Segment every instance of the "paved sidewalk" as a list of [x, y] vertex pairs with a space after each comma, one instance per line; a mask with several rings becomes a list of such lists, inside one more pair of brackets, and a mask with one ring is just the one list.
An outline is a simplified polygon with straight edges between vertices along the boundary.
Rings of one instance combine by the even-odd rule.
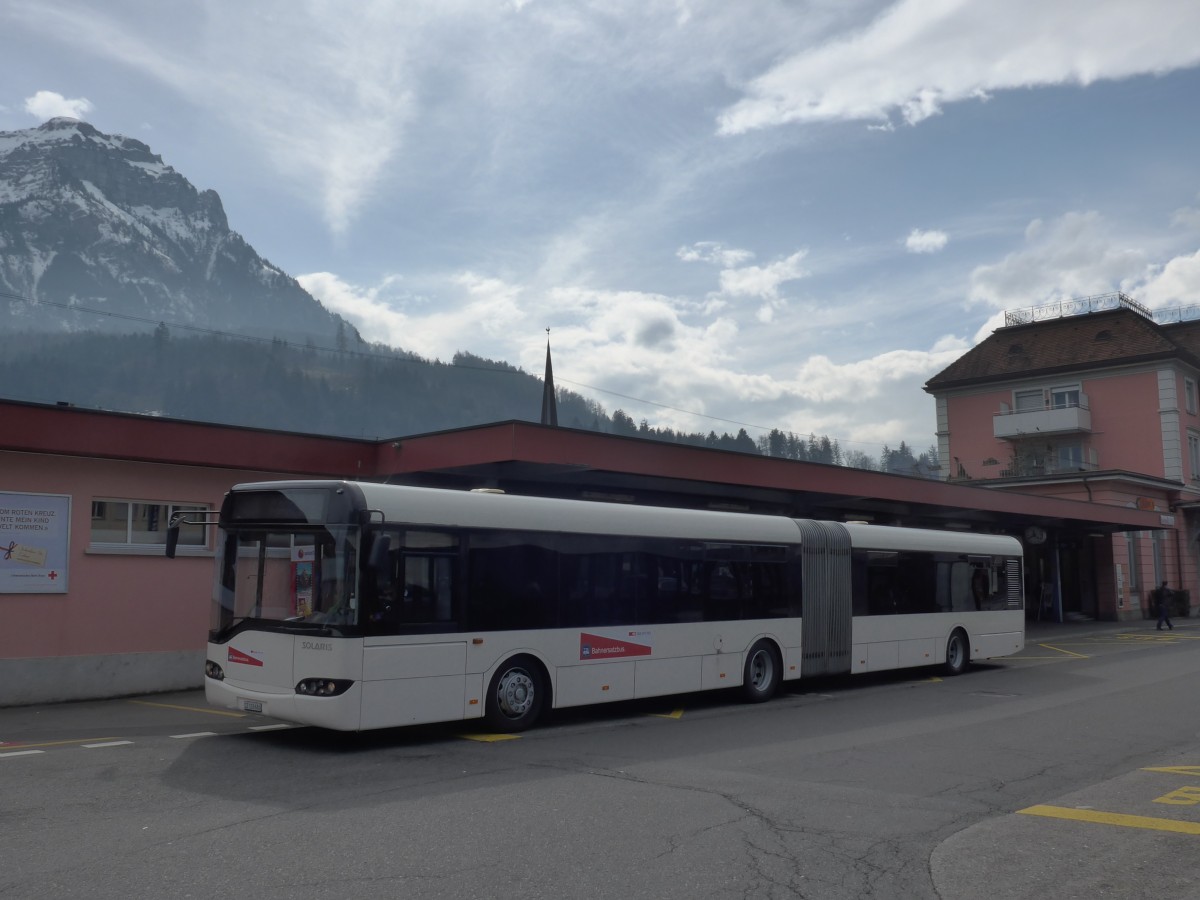
[[[1155, 630], [1157, 623], [1157, 618], [1147, 619], [1140, 618], [1126, 621], [1068, 621], [1061, 623], [1049, 621], [1026, 620], [1026, 642], [1032, 643], [1069, 637], [1111, 632], [1141, 632]], [[1172, 617], [1172, 622], [1176, 629], [1192, 630], [1200, 626], [1200, 619]]]

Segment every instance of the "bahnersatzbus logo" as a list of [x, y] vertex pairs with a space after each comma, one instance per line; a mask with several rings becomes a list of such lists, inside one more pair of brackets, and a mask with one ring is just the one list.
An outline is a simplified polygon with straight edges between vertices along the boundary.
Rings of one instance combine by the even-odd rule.
[[580, 660], [642, 656], [652, 655], [652, 648], [648, 642], [650, 632], [631, 633], [647, 643], [586, 633], [580, 633]]
[[260, 667], [264, 665], [263, 661], [240, 651], [230, 646], [227, 651], [227, 661], [234, 663], [239, 663], [247, 665]]

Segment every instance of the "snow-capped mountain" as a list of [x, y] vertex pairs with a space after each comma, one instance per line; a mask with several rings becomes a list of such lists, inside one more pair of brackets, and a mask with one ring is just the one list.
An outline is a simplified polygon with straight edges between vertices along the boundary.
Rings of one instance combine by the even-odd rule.
[[290, 340], [311, 339], [330, 346], [338, 335], [358, 337], [347, 323], [324, 308], [291, 277], [259, 256], [229, 225], [219, 196], [213, 190], [199, 191], [141, 141], [102, 132], [76, 119], [55, 118], [34, 129], [0, 133], [0, 325], [7, 329], [38, 331], [138, 331], [162, 322]]

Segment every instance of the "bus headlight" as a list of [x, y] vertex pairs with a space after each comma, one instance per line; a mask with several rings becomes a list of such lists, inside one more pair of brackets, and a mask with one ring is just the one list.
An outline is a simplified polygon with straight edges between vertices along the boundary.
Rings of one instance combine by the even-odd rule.
[[219, 681], [224, 679], [224, 674], [220, 665], [211, 660], [206, 660], [205, 667], [205, 676]]
[[345, 693], [354, 682], [345, 679], [309, 678], [300, 681], [296, 686], [295, 690], [297, 694], [312, 696], [335, 696]]

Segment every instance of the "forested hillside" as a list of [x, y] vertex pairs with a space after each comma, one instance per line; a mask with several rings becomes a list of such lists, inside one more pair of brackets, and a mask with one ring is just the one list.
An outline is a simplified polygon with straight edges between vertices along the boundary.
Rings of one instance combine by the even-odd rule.
[[[427, 360], [411, 353], [354, 341], [339, 349], [217, 335], [179, 337], [164, 325], [151, 332], [122, 335], [94, 333], [51, 334], [15, 333], [0, 335], [0, 394], [8, 399], [163, 415], [174, 418], [336, 436], [389, 438], [509, 420], [540, 420], [543, 379], [508, 364], [459, 352], [450, 363]], [[599, 403], [560, 387], [556, 390], [559, 426], [791, 459], [927, 476], [936, 475], [936, 451], [915, 454], [902, 443], [896, 451], [885, 447], [879, 461], [862, 451], [843, 450], [836, 440], [810, 435], [806, 438], [775, 429], [755, 440], [745, 430], [684, 433], [634, 420], [619, 408], [610, 415]]]

